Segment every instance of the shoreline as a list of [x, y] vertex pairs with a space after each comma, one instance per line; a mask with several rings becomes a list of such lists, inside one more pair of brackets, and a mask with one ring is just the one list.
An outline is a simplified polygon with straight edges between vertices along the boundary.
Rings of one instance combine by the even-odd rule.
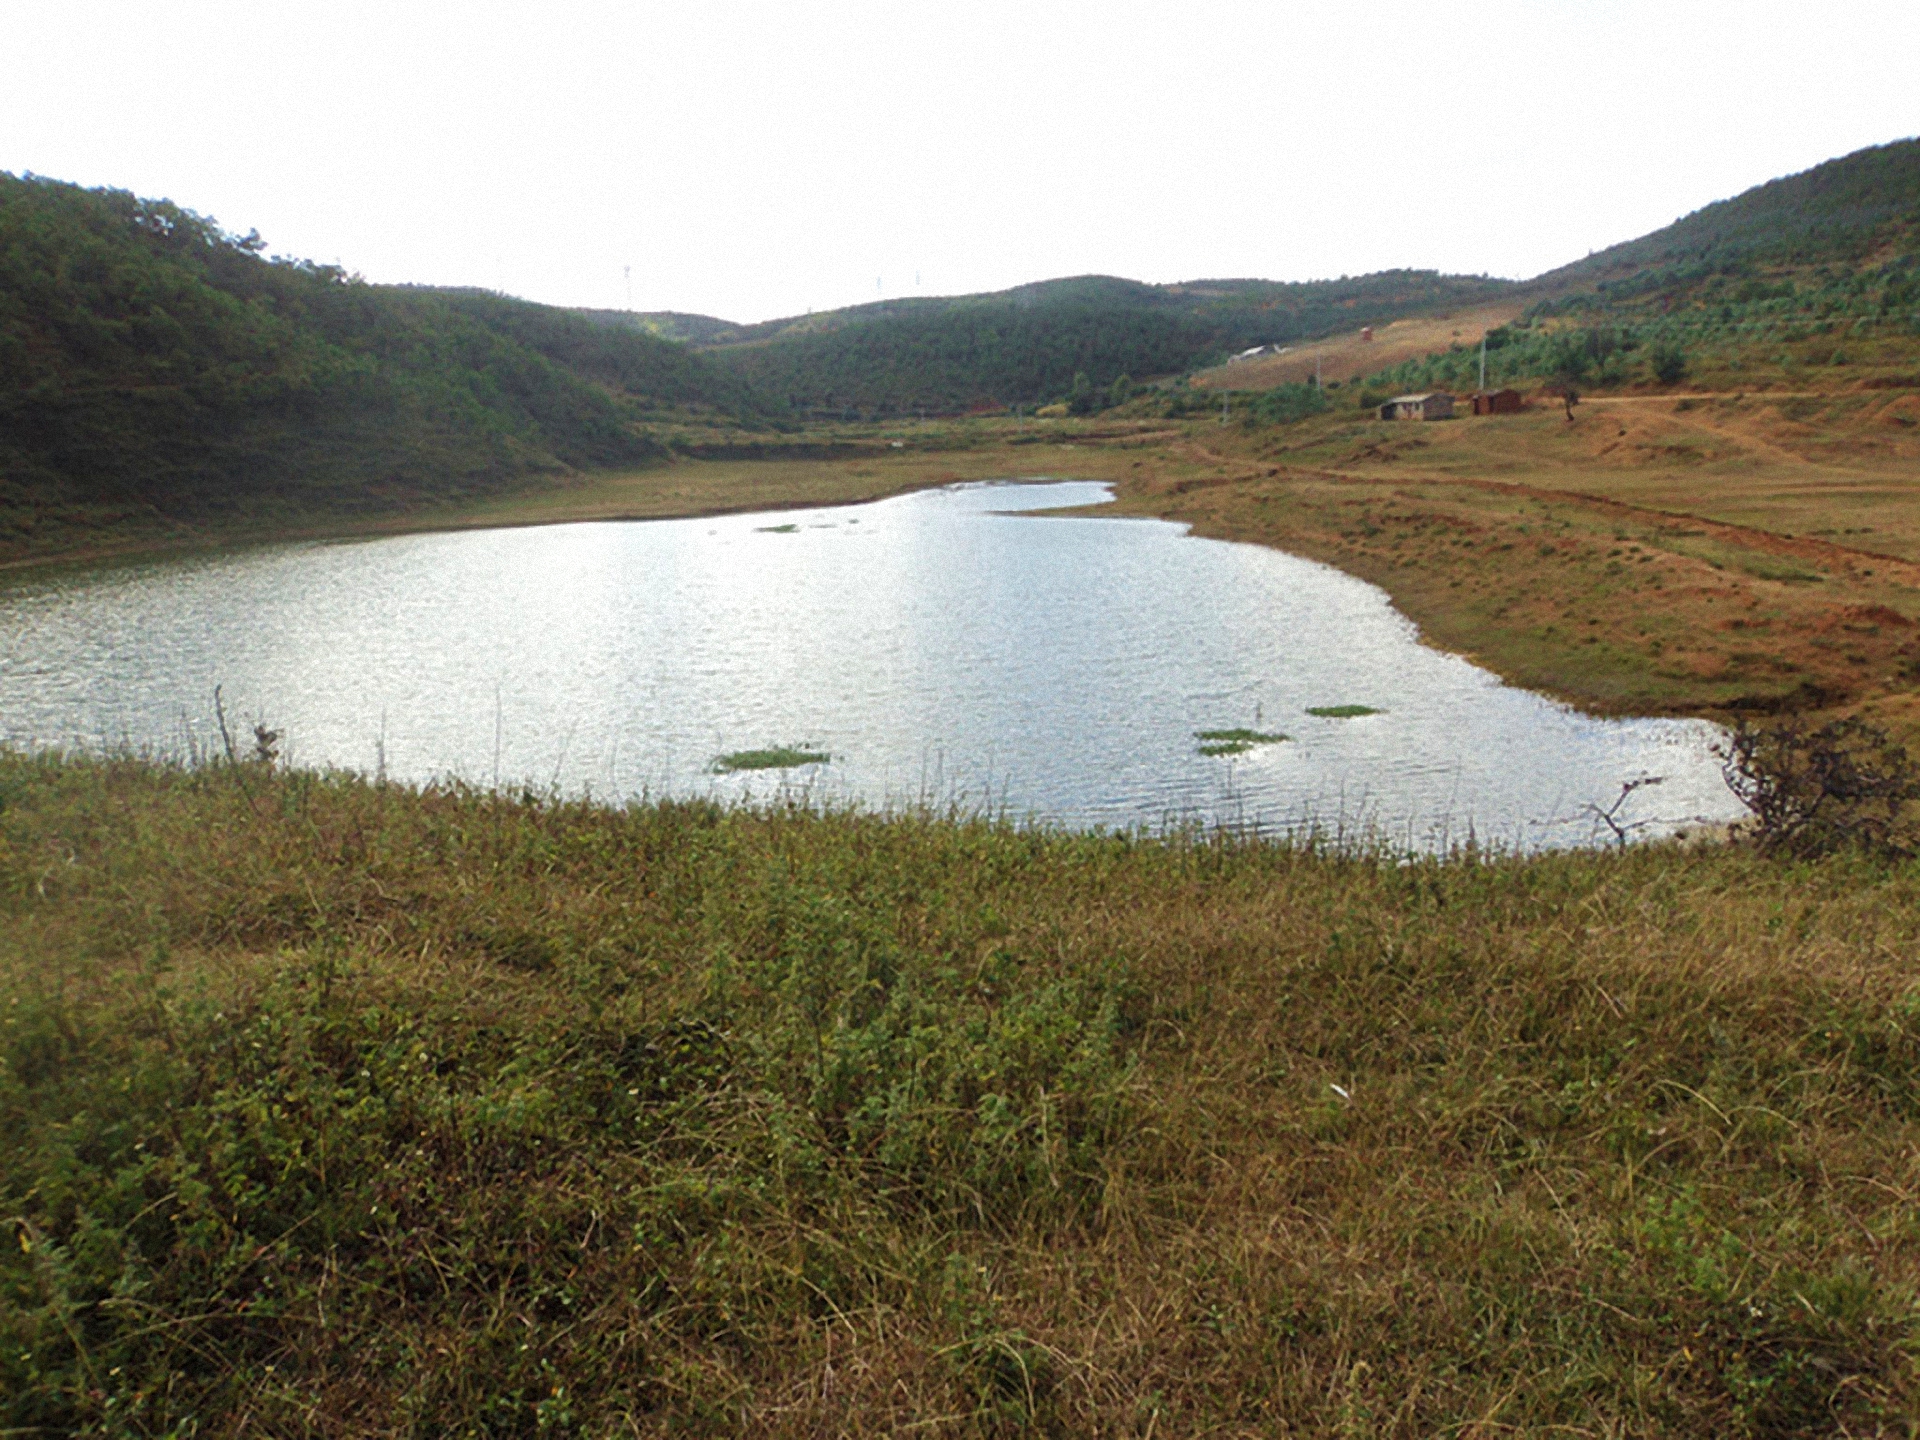
[[[1248, 563], [1261, 564], [1260, 558], [1262, 554], [1272, 563], [1293, 564], [1303, 569], [1325, 574], [1330, 585], [1335, 579], [1342, 584], [1371, 593], [1373, 597], [1366, 605], [1370, 608], [1377, 604], [1383, 612], [1389, 609], [1396, 618], [1396, 626], [1406, 626], [1408, 637], [1435, 655], [1443, 655], [1475, 665], [1485, 685], [1511, 685], [1511, 680], [1488, 670], [1472, 655], [1450, 650], [1428, 634], [1427, 628], [1408, 612], [1392, 591], [1345, 568], [1294, 549], [1290, 551], [1280, 545], [1242, 538], [1228, 538], [1197, 532], [1187, 519], [1175, 516], [1143, 515], [1137, 511], [1130, 513], [1119, 507], [1114, 499], [1094, 502], [1088, 492], [1097, 488], [1106, 496], [1117, 490], [1117, 483], [1112, 480], [1065, 480], [1058, 473], [1045, 476], [1004, 476], [999, 467], [991, 467], [995, 472], [996, 483], [1011, 486], [1053, 486], [1057, 488], [1062, 484], [1075, 484], [1078, 492], [1073, 495], [1054, 495], [1050, 489], [1039, 492], [1027, 492], [1031, 497], [1030, 501], [999, 500], [991, 489], [978, 492], [983, 498], [968, 502], [968, 507], [986, 507], [993, 510], [1002, 505], [1014, 505], [1017, 512], [1032, 518], [1115, 518], [1119, 520], [1153, 520], [1158, 524], [1170, 524], [1177, 527], [1176, 535], [1182, 532], [1200, 540], [1220, 540], [1222, 545], [1258, 545], [1258, 551], [1241, 551], [1249, 557]], [[823, 505], [797, 497], [790, 499], [779, 510], [764, 506], [750, 511], [739, 511], [736, 506], [733, 512], [764, 520], [786, 513], [794, 513], [798, 506], [813, 509], [825, 518], [836, 507], [854, 507], [876, 503], [876, 499], [856, 495], [837, 501], [829, 501]], [[1562, 841], [1533, 833], [1529, 830], [1515, 829], [1515, 833], [1500, 843], [1496, 849], [1506, 849], [1511, 845], [1515, 851], [1531, 851], [1535, 849], [1558, 849], [1563, 845], [1571, 845], [1572, 849], [1585, 849], [1597, 841], [1574, 839]], [[1261, 634], [1273, 635], [1273, 627], [1269, 622], [1276, 612], [1284, 612], [1286, 604], [1281, 596], [1281, 604], [1241, 613], [1235, 628], [1243, 628], [1247, 643], [1260, 643]], [[545, 515], [522, 519], [522, 524], [501, 524], [485, 528], [531, 528], [537, 524], [553, 524], [574, 520], [574, 516]], [[897, 484], [904, 476], [888, 476], [887, 481], [875, 486], [865, 486], [889, 497], [912, 492], [912, 488]], [[1525, 691], [1517, 686], [1512, 692], [1529, 700], [1547, 701], [1556, 707], [1567, 704], [1567, 698], [1540, 691]], [[1354, 821], [1363, 820], [1363, 816], [1334, 816], [1331, 821], [1333, 831], [1346, 835], [1355, 829]], [[1409, 835], [1400, 835], [1400, 839], [1391, 844], [1413, 851], [1425, 851], [1432, 841], [1413, 841]], [[324, 555], [324, 551], [303, 545], [300, 540], [283, 540], [279, 542], [299, 548], [308, 555]], [[964, 486], [990, 484], [994, 482], [954, 482], [950, 476], [938, 476], [942, 483]], [[565, 555], [572, 552], [573, 541], [562, 540], [553, 555]], [[1151, 822], [1120, 822], [1124, 829], [1152, 828]], [[462, 528], [473, 528], [482, 522], [482, 516], [465, 516], [469, 523]], [[1068, 824], [1077, 830], [1088, 823], [1073, 819], [1073, 822], [1046, 822], [1046, 824]], [[1711, 804], [1703, 803], [1687, 808], [1691, 815], [1693, 808], [1711, 811]], [[415, 769], [415, 781], [428, 780], [428, 775]], [[1397, 819], [1391, 829], [1397, 835], [1404, 826]], [[1282, 831], [1293, 831], [1297, 824], [1281, 824]], [[687, 533], [696, 536], [708, 526], [702, 526]], [[882, 807], [889, 808], [900, 797], [892, 797]], [[1415, 664], [1415, 656], [1407, 655], [1404, 664]], [[1025, 509], [1026, 504], [1043, 505], [1044, 509]], [[1150, 611], [1159, 608], [1149, 600], [1145, 607]], [[271, 557], [265, 557], [261, 563], [276, 564]], [[1575, 712], [1582, 712], [1582, 706], [1568, 705]], [[1661, 720], [1661, 716], [1644, 716], [1645, 720]], [[446, 553], [459, 553], [459, 547], [451, 547]], [[933, 484], [933, 480], [922, 477], [923, 484]], [[1480, 816], [1477, 823], [1484, 828], [1484, 816]], [[188, 566], [188, 572], [198, 571], [198, 566]], [[668, 516], [641, 516], [641, 518], [668, 518]], [[1286, 668], [1286, 660], [1278, 659], [1282, 669]], [[293, 564], [301, 564], [297, 557], [290, 557]], [[709, 510], [707, 515], [716, 515], [723, 512]], [[1274, 654], [1284, 658], [1284, 648]], [[1293, 582], [1295, 588], [1309, 582]], [[1592, 716], [1592, 710], [1583, 710], [1595, 719], [1602, 716]], [[1446, 849], [1447, 841], [1440, 841], [1440, 847]], [[88, 584], [83, 574], [81, 586]], [[674, 518], [693, 518], [693, 516], [674, 516]], [[1372, 841], [1363, 841], [1363, 845], [1371, 845]], [[348, 539], [333, 543], [349, 543]], [[219, 574], [219, 570], [211, 570], [211, 574]], [[329, 541], [317, 541], [321, 546]], [[613, 793], [620, 793], [617, 786]], [[1609, 786], [1614, 781], [1605, 781]], [[391, 558], [386, 564], [394, 563]], [[1167, 660], [1176, 659], [1170, 655]], [[1365, 829], [1364, 823], [1358, 829]], [[594, 496], [589, 492], [588, 499]]]
[[[201, 533], [131, 538], [0, 559], [0, 576], [89, 564], [189, 556], [268, 545], [384, 538], [392, 536], [587, 523], [690, 519], [756, 512], [772, 513], [877, 501], [913, 491], [979, 481], [1116, 480], [1118, 475], [1022, 474], [1013, 466], [1020, 461], [1030, 468], [1036, 445], [1019, 443], [978, 450], [929, 448], [904, 454], [876, 454], [855, 459], [685, 460], [656, 468], [586, 472], [557, 486], [530, 488], [459, 505], [375, 517], [316, 519], [283, 526], [211, 528]], [[1057, 447], [1088, 454], [1084, 439], [1064, 437]], [[766, 487], [742, 494], [738, 487], [758, 481]]]

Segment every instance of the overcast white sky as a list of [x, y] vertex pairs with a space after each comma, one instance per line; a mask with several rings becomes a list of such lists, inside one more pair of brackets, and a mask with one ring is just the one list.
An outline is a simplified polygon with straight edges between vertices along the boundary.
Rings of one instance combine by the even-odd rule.
[[961, 293], [1092, 271], [1158, 281], [1224, 276], [1310, 279], [1404, 265], [1524, 277], [1657, 227], [1702, 204], [1845, 152], [1920, 132], [1920, 3], [1695, 0], [1474, 0], [1470, 3], [896, 3], [729, 0], [279, 4], [272, 0], [0, 0], [0, 168], [167, 197], [242, 232], [256, 226], [275, 252], [339, 262], [372, 280], [481, 285], [551, 303], [608, 306], [632, 305], [758, 319], [903, 294]]

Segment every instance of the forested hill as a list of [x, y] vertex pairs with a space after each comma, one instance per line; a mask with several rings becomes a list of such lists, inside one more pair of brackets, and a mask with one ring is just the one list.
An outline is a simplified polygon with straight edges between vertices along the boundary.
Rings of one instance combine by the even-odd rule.
[[1551, 292], [1588, 289], [1623, 295], [1688, 288], [1706, 279], [1827, 266], [1841, 271], [1871, 268], [1920, 249], [1920, 140], [1909, 139], [1866, 149], [1766, 183], [1692, 213], [1659, 231], [1609, 248], [1531, 281], [1529, 287]]
[[99, 524], [143, 512], [181, 519], [386, 508], [456, 497], [543, 470], [640, 462], [660, 452], [643, 425], [653, 415], [703, 410], [750, 422], [763, 413], [744, 381], [687, 348], [634, 330], [608, 329], [574, 313], [478, 293], [366, 285], [331, 267], [264, 257], [258, 236], [241, 237], [166, 201], [0, 173], [0, 546], [16, 548], [47, 523]]
[[[1907, 140], [1865, 149], [1711, 204], [1650, 235], [1615, 246], [1528, 283], [1540, 296], [1513, 331], [1494, 338], [1522, 342], [1511, 351], [1511, 363], [1562, 379], [1581, 378], [1572, 340], [1583, 343], [1599, 384], [1632, 378], [1634, 367], [1617, 359], [1636, 350], [1649, 360], [1663, 350], [1668, 384], [1702, 370], [1753, 371], [1888, 362], [1908, 354], [1920, 324], [1920, 141]], [[1429, 365], [1414, 380], [1451, 383]], [[1556, 335], [1570, 320], [1581, 330]]]
[[[1394, 271], [1351, 279], [1296, 284], [1241, 279], [1156, 286], [1099, 275], [1052, 281], [981, 296], [887, 301], [840, 311], [709, 332], [706, 352], [765, 392], [803, 410], [899, 413], [922, 409], [941, 412], [1050, 400], [1066, 394], [1079, 374], [1103, 388], [1124, 374], [1136, 378], [1179, 372], [1253, 344], [1278, 343], [1490, 298], [1511, 290], [1510, 282], [1421, 271]], [[675, 317], [685, 334], [703, 317]], [[638, 324], [666, 317], [635, 317]]]

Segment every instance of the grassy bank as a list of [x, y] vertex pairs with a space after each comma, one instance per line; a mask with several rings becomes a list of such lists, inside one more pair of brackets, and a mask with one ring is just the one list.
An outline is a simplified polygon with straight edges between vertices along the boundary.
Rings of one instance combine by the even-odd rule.
[[850, 1434], [1497, 1434], [1905, 1434], [1915, 1414], [1920, 876], [1856, 859], [1800, 866], [1670, 850], [1398, 865], [1210, 838], [1158, 842], [1021, 832], [988, 824], [666, 805], [620, 810], [285, 773], [0, 760], [0, 1343], [0, 1429], [47, 1434]]

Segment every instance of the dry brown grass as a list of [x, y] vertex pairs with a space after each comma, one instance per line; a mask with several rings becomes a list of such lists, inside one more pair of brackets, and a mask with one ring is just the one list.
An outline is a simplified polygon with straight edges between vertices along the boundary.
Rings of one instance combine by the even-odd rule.
[[0, 1214], [0, 1423], [53, 1432], [238, 1434], [1273, 1435], [1905, 1433], [1913, 1417], [1920, 1134], [1920, 885], [1912, 871], [1850, 859], [1786, 866], [1725, 849], [1396, 864], [1204, 837], [1151, 843], [939, 821], [663, 806], [624, 811], [285, 776], [9, 761], [0, 767]]
[[[773, 510], [872, 500], [909, 490], [976, 480], [1034, 478], [1116, 478], [1129, 467], [1129, 450], [1167, 432], [1165, 425], [988, 422], [899, 427], [903, 446], [895, 451], [889, 441], [868, 442], [858, 456], [757, 460], [691, 460], [631, 473], [600, 473], [424, 519], [435, 528], [471, 528], [510, 524], [550, 524], [584, 520], [645, 519], [754, 510]], [[422, 528], [416, 518], [394, 528]]]

